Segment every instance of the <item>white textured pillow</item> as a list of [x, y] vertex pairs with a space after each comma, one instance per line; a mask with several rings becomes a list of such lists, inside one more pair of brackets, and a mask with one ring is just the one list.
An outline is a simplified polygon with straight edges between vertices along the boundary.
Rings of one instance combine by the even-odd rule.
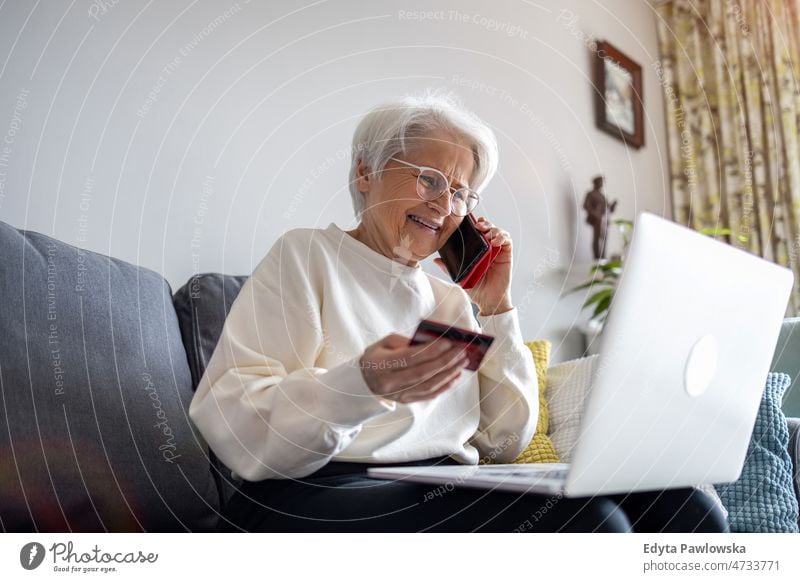
[[[582, 420], [585, 400], [589, 393], [599, 355], [595, 354], [550, 366], [547, 371], [547, 386], [545, 395], [548, 402], [550, 415], [549, 434], [561, 462], [567, 463], [571, 462], [572, 452], [577, 441]], [[716, 491], [712, 485], [698, 485], [696, 488], [710, 495], [727, 518], [728, 512]]]
[[561, 462], [567, 463], [571, 462], [572, 451], [577, 440], [584, 410], [584, 401], [589, 392], [598, 355], [592, 355], [549, 366], [547, 373], [547, 387], [545, 395], [549, 406], [550, 418], [549, 435], [553, 443]]

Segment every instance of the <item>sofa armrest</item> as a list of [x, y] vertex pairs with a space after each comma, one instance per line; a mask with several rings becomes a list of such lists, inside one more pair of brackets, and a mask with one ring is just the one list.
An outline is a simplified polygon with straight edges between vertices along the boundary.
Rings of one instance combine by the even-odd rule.
[[[789, 453], [792, 459], [794, 472], [794, 486], [796, 495], [800, 502], [800, 418], [788, 418], [787, 420], [790, 438], [788, 447]], [[800, 526], [800, 518], [798, 522]]]

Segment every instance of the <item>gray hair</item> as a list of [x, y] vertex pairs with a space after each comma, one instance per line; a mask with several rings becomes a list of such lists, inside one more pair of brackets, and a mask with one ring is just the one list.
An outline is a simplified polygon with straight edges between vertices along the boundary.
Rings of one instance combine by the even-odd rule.
[[470, 183], [471, 188], [480, 192], [496, 173], [499, 158], [497, 142], [493, 131], [475, 114], [465, 109], [458, 98], [451, 93], [429, 91], [424, 95], [404, 97], [377, 107], [368, 112], [358, 125], [353, 136], [349, 187], [355, 214], [359, 220], [365, 208], [364, 195], [358, 190], [356, 180], [359, 160], [363, 160], [373, 175], [380, 176], [391, 157], [407, 153], [414, 148], [414, 138], [423, 138], [438, 130], [444, 130], [466, 141], [473, 152], [474, 165]]

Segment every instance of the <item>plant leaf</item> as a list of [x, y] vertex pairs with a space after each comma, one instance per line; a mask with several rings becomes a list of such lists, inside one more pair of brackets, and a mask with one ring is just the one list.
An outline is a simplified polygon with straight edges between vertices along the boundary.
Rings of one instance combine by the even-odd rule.
[[613, 296], [614, 290], [613, 288], [605, 288], [592, 295], [591, 297], [587, 299], [583, 306], [584, 309], [589, 307], [594, 304], [602, 301], [607, 298], [609, 299]]
[[598, 264], [592, 267], [590, 274], [597, 273], [595, 272], [599, 271], [603, 274], [614, 273], [619, 273], [622, 267], [622, 263], [620, 259], [615, 259], [607, 262]]
[[594, 312], [592, 316], [593, 320], [595, 318], [600, 314], [607, 311], [610, 305], [611, 301], [614, 294], [602, 297], [596, 306]]

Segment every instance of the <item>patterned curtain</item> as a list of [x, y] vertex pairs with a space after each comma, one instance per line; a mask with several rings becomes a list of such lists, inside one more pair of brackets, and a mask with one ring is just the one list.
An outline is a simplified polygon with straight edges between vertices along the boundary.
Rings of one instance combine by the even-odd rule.
[[795, 284], [787, 315], [800, 313], [800, 152], [797, 145], [800, 133], [800, 0], [671, 0], [656, 6], [661, 60], [655, 67], [664, 91], [667, 120], [674, 220], [693, 228], [730, 227], [729, 243], [794, 270]]

